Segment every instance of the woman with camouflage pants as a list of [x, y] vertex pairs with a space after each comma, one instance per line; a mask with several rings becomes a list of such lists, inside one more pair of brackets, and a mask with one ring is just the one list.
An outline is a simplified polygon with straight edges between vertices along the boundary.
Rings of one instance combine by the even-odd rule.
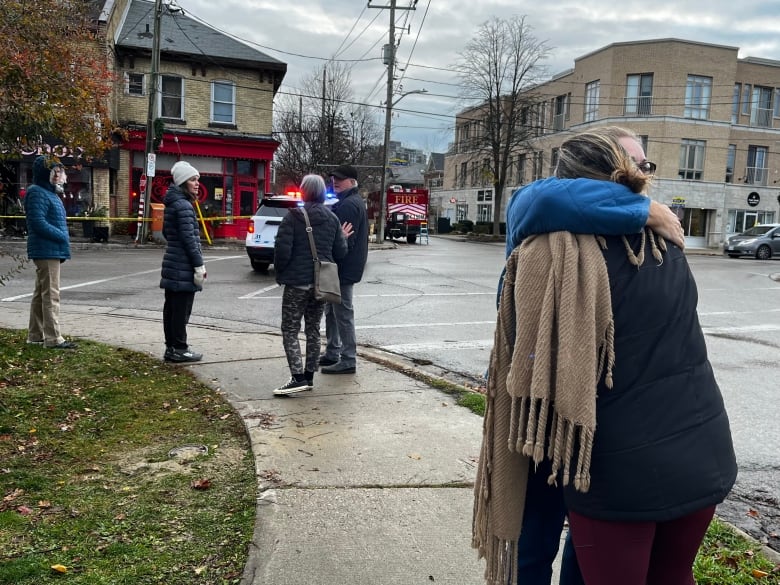
[[[318, 366], [321, 341], [320, 336], [320, 325], [325, 303], [314, 298], [314, 265], [303, 212], [300, 208], [291, 208], [279, 227], [275, 243], [274, 264], [277, 284], [284, 285], [281, 328], [283, 344], [291, 374], [289, 381], [272, 392], [278, 397], [313, 389], [313, 376]], [[308, 215], [319, 259], [323, 261], [337, 262], [347, 255], [347, 243], [342, 228], [336, 215], [325, 206], [325, 182], [319, 175], [308, 175], [303, 178], [300, 188], [303, 198], [303, 207]], [[303, 318], [306, 340], [305, 368], [298, 338]]]

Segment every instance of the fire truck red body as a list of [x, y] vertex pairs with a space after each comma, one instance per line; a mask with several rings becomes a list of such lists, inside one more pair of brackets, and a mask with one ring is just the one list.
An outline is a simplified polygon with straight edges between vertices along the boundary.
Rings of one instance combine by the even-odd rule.
[[414, 243], [419, 235], [423, 224], [427, 226], [428, 216], [429, 194], [428, 189], [416, 188], [406, 188], [396, 185], [392, 185], [387, 188], [387, 210], [381, 210], [380, 192], [369, 193], [367, 208], [369, 218], [378, 221], [380, 212], [385, 214], [385, 232], [384, 236], [386, 239], [405, 238], [408, 243]]

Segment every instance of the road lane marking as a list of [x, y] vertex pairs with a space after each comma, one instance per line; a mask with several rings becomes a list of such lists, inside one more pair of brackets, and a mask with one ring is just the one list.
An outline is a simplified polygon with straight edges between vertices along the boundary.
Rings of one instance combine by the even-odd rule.
[[[273, 284], [273, 285], [263, 288], [249, 294], [238, 297], [239, 300], [243, 300], [257, 298], [264, 293], [278, 288], [281, 286], [277, 284]], [[267, 299], [281, 299], [281, 296], [275, 296], [271, 297], [261, 297]]]
[[[368, 294], [354, 295], [354, 298], [388, 298], [392, 297], [399, 298], [440, 297], [473, 296], [485, 296], [496, 297], [496, 292], [456, 292], [452, 293], [400, 293], [378, 294]], [[238, 297], [238, 299], [278, 300], [282, 298], [282, 295], [262, 296], [258, 296], [263, 293], [274, 289], [281, 285], [273, 285], [245, 295]]]
[[417, 343], [386, 345], [380, 346], [384, 350], [402, 354], [408, 354], [414, 352], [418, 352], [450, 350], [454, 351], [458, 350], [491, 349], [493, 346], [493, 339], [478, 340], [445, 342]]
[[773, 324], [755, 324], [757, 325], [745, 326], [721, 327], [707, 327], [703, 326], [702, 329], [705, 334], [743, 333], [757, 333], [775, 331], [780, 331], [780, 324], [775, 325]]
[[[117, 280], [125, 279], [152, 273], [159, 273], [160, 268], [155, 268], [155, 269], [118, 276], [97, 280], [79, 283], [69, 286], [61, 287], [59, 291], [71, 290]], [[33, 292], [23, 294], [12, 297], [1, 298], [0, 301], [13, 301], [30, 297], [35, 293]]]

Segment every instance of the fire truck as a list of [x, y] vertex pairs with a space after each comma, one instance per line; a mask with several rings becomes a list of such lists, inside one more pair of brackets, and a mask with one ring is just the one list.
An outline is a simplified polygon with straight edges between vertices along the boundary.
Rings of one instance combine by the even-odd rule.
[[[428, 216], [429, 193], [427, 189], [417, 188], [405, 188], [399, 185], [390, 185], [387, 189], [387, 207], [384, 211], [385, 217], [385, 239], [406, 238], [408, 243], [414, 244], [420, 234], [422, 224], [427, 226]], [[378, 221], [381, 210], [380, 191], [369, 193], [367, 209], [369, 218]]]

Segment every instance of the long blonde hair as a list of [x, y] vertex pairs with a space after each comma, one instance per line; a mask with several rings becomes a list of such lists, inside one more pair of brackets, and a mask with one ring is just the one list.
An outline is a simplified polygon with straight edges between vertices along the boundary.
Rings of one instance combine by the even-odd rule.
[[639, 142], [637, 135], [628, 129], [616, 126], [608, 126], [582, 132], [565, 141], [560, 147], [555, 175], [560, 178], [587, 178], [612, 181], [624, 185], [636, 193], [644, 193], [650, 182], [650, 177], [641, 172], [626, 150], [618, 141], [622, 138], [629, 138]]

